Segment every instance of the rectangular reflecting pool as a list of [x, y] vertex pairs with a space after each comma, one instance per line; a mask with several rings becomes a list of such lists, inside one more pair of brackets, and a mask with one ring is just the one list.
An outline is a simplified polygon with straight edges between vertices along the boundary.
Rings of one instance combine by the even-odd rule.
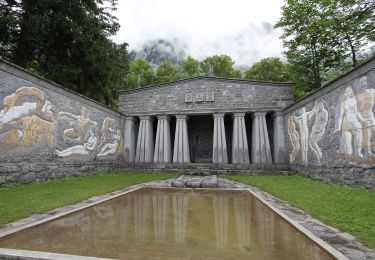
[[0, 248], [6, 248], [89, 256], [123, 259], [268, 259], [336, 259], [247, 191], [235, 190], [231, 191], [221, 190], [143, 188], [105, 202], [7, 236], [0, 239]]

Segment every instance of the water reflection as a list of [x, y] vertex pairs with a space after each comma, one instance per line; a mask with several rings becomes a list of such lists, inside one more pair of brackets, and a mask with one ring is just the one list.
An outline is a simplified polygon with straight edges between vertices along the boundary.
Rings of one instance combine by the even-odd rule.
[[250, 199], [240, 198], [235, 198], [233, 199], [234, 205], [235, 216], [236, 222], [236, 229], [238, 245], [239, 248], [248, 251], [250, 251], [251, 239], [251, 203]]
[[166, 239], [166, 231], [168, 219], [168, 196], [164, 193], [159, 193], [161, 194], [157, 194], [153, 195], [153, 209], [154, 231], [154, 235], [155, 241], [160, 243], [164, 243]]
[[228, 212], [229, 198], [226, 196], [214, 196], [213, 199], [214, 222], [215, 226], [216, 246], [218, 248], [224, 248], [227, 246], [228, 238]]
[[151, 202], [150, 201], [150, 195], [142, 194], [138, 194], [133, 197], [134, 219], [135, 225], [134, 223], [135, 231], [135, 239], [138, 241], [144, 241], [147, 229], [146, 225], [148, 224], [147, 220], [148, 220]]
[[185, 242], [186, 235], [187, 219], [187, 212], [189, 200], [189, 197], [184, 195], [183, 193], [172, 194], [173, 204], [173, 214], [174, 232], [175, 242], [181, 244]]
[[0, 247], [84, 255], [91, 256], [114, 258], [143, 259], [164, 259], [168, 258], [179, 259], [324, 259], [332, 259], [304, 236], [247, 192], [235, 191], [200, 191], [183, 190], [179, 191], [168, 189], [143, 189], [126, 195], [39, 226], [19, 233], [0, 240]]

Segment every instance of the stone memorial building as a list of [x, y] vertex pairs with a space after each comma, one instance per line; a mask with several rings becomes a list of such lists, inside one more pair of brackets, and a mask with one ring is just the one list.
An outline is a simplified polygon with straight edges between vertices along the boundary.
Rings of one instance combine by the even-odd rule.
[[266, 82], [201, 76], [132, 90], [119, 92], [119, 111], [115, 111], [59, 85], [32, 74], [4, 60], [0, 60], [0, 185], [36, 181], [45, 179], [84, 175], [111, 170], [154, 170], [184, 173], [195, 173], [214, 174], [218, 173], [273, 174], [295, 173], [330, 182], [375, 188], [375, 57], [297, 101], [293, 101], [291, 83]]
[[148, 163], [206, 163], [229, 164], [287, 163], [282, 110], [293, 102], [292, 91], [292, 84], [206, 77], [197, 77], [163, 84], [121, 92], [119, 99], [120, 112], [126, 115], [125, 130], [126, 134], [125, 157], [125, 162]]

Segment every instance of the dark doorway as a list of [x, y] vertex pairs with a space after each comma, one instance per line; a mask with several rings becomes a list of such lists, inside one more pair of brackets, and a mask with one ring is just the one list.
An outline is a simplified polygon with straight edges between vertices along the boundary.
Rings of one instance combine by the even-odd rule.
[[228, 162], [229, 164], [232, 163], [232, 144], [233, 126], [233, 115], [231, 114], [226, 114], [224, 117], [225, 132], [226, 136], [226, 141], [228, 157]]
[[268, 135], [270, 146], [271, 154], [272, 158], [272, 161], [274, 161], [274, 126], [274, 113], [270, 112], [269, 111], [266, 115], [266, 120]]
[[201, 116], [190, 116], [188, 122], [188, 126], [189, 142], [190, 150], [191, 162], [196, 163], [211, 163], [212, 161], [213, 134], [213, 115], [203, 115]]

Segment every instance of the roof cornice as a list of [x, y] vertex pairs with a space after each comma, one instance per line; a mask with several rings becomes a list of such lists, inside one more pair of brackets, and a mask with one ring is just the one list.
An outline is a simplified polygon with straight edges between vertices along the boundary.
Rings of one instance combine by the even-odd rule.
[[144, 91], [150, 89], [158, 88], [190, 82], [202, 80], [208, 81], [227, 82], [245, 84], [253, 83], [257, 84], [266, 85], [276, 85], [282, 87], [292, 87], [294, 83], [288, 82], [279, 82], [267, 81], [249, 80], [245, 79], [227, 78], [220, 77], [200, 76], [195, 76], [197, 77], [192, 77], [174, 81], [157, 84], [147, 86], [139, 88], [133, 89], [131, 89], [119, 90], [118, 93], [127, 93]]

